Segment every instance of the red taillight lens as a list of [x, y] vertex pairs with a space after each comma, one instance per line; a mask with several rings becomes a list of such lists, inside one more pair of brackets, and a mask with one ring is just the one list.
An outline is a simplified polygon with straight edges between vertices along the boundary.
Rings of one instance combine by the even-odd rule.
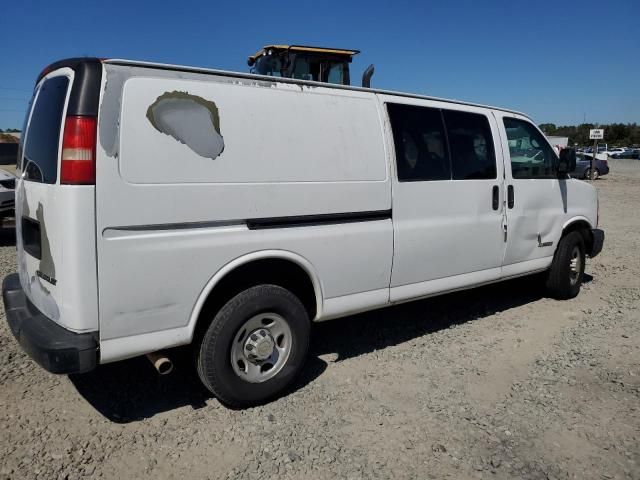
[[68, 116], [65, 121], [65, 125], [63, 138], [60, 180], [62, 184], [95, 184], [95, 161], [96, 139], [96, 130], [97, 122], [95, 117]]

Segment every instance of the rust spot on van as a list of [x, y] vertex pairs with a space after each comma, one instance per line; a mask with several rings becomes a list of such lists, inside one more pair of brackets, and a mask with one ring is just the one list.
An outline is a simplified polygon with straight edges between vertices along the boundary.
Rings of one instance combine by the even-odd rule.
[[165, 93], [157, 98], [155, 102], [148, 107], [146, 116], [155, 129], [162, 133], [167, 135], [184, 144], [201, 157], [215, 159], [224, 151], [224, 141], [220, 127], [220, 117], [217, 105], [213, 102], [186, 92], [174, 91]]

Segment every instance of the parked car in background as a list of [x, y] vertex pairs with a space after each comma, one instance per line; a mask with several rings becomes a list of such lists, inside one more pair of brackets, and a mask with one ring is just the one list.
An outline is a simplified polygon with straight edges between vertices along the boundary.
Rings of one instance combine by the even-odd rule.
[[[586, 179], [590, 178], [591, 164], [592, 156], [587, 155], [577, 156], [576, 167], [570, 175], [575, 178]], [[596, 163], [594, 173], [594, 179], [598, 178], [609, 173], [609, 168], [607, 160], [596, 159]]]
[[639, 159], [640, 157], [640, 150], [635, 149], [637, 150], [626, 149], [626, 150], [622, 152], [618, 152], [611, 154], [610, 155], [611, 158], [618, 159]]
[[15, 192], [16, 176], [8, 172], [0, 169], [0, 219], [14, 215], [15, 201]]
[[630, 150], [629, 149], [618, 147], [611, 147], [613, 148], [606, 149], [601, 152], [599, 149], [599, 153], [605, 153], [606, 155], [611, 156], [613, 157], [614, 155], [628, 153], [626, 152]]

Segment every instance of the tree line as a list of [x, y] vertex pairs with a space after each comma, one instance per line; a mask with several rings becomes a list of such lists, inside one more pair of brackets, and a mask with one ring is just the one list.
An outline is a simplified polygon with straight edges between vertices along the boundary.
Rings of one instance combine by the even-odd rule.
[[615, 123], [603, 125], [597, 125], [586, 123], [575, 126], [557, 126], [552, 123], [544, 123], [539, 125], [540, 129], [547, 135], [568, 137], [571, 146], [576, 143], [581, 146], [593, 144], [593, 140], [589, 140], [589, 129], [600, 128], [604, 129], [604, 139], [599, 141], [600, 144], [606, 143], [610, 145], [621, 146], [625, 146], [640, 145], [640, 125], [633, 123], [626, 124], [620, 123]]

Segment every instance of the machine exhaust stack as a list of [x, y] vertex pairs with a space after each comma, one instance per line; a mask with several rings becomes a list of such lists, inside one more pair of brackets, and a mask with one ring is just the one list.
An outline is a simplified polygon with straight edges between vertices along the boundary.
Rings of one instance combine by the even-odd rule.
[[373, 64], [370, 64], [364, 72], [362, 78], [362, 87], [365, 88], [370, 88], [371, 82], [371, 77], [373, 76], [375, 69]]

